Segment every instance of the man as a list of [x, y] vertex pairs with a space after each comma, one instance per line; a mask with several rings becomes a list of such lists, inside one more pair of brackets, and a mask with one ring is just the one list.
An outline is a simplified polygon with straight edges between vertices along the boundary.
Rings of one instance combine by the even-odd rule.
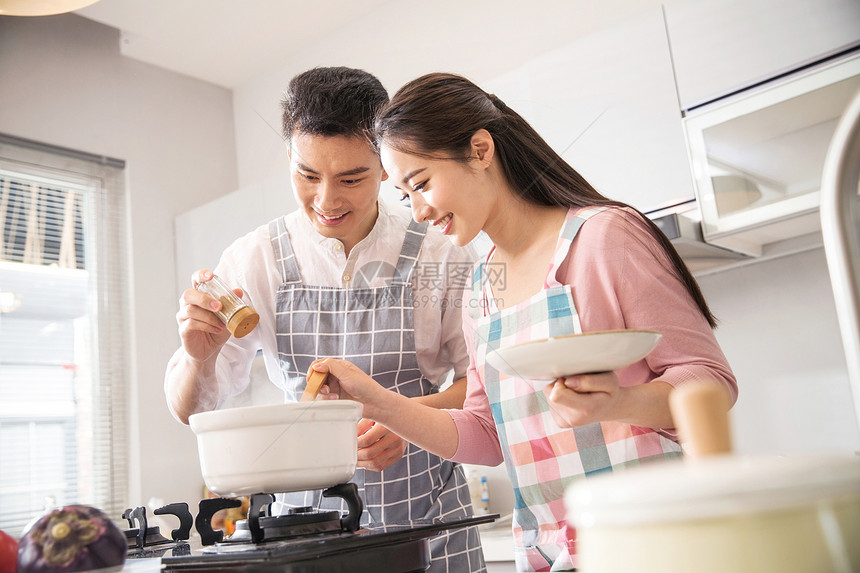
[[[413, 222], [408, 209], [388, 206], [378, 199], [381, 182], [387, 178], [371, 138], [374, 114], [389, 98], [378, 79], [363, 71], [341, 67], [312, 69], [292, 79], [283, 102], [283, 131], [288, 144], [293, 190], [300, 208], [238, 239], [224, 252], [214, 273], [243, 295], [261, 316], [257, 328], [240, 339], [233, 338], [214, 313], [219, 303], [191, 287], [183, 293], [177, 318], [182, 345], [168, 364], [164, 386], [171, 411], [183, 423], [195, 412], [212, 410], [247, 386], [252, 358], [261, 349], [269, 378], [284, 391], [286, 401], [297, 401], [306, 384], [305, 374], [314, 359], [331, 356], [350, 360], [384, 386], [436, 408], [461, 408], [465, 397], [465, 373], [468, 361], [461, 325], [460, 294], [474, 258], [472, 250], [455, 248], [434, 228]], [[353, 479], [365, 504], [362, 523], [401, 523], [423, 519], [457, 519], [472, 515], [468, 487], [461, 467], [407, 443], [382, 426], [363, 421], [359, 424], [359, 467]], [[440, 535], [431, 542], [431, 571], [484, 571], [484, 562], [475, 527]], [[279, 494], [275, 513], [287, 506], [341, 507], [338, 499], [320, 499], [318, 492]], [[206, 269], [194, 273], [193, 285], [209, 280], [213, 274]], [[455, 382], [442, 392], [438, 388], [453, 368]]]

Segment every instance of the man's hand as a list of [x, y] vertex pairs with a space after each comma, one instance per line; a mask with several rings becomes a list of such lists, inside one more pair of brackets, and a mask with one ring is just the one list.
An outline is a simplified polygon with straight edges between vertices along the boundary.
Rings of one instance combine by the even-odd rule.
[[384, 426], [366, 419], [361, 419], [358, 425], [358, 466], [370, 470], [380, 472], [402, 458], [406, 450], [407, 442]]
[[[176, 317], [179, 328], [179, 332], [186, 355], [194, 361], [203, 362], [210, 359], [217, 354], [230, 337], [230, 333], [215, 312], [221, 308], [221, 302], [195, 289], [196, 285], [211, 279], [213, 275], [209, 269], [202, 269], [195, 272], [192, 277], [193, 287], [184, 291], [180, 299], [180, 307]], [[235, 293], [241, 297], [242, 293], [241, 289], [234, 289]]]

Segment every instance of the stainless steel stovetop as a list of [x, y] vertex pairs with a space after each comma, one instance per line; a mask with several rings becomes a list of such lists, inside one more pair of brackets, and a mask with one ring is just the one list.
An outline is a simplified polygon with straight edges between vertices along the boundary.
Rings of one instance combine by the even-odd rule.
[[363, 506], [353, 483], [333, 487], [329, 495], [341, 497], [347, 501], [349, 513], [341, 515], [335, 511], [334, 521], [339, 523], [338, 530], [332, 530], [332, 511], [321, 512], [305, 507], [293, 516], [264, 516], [264, 510], [273, 498], [267, 494], [252, 496], [249, 518], [235, 538], [222, 539], [221, 532], [211, 529], [211, 519], [215, 512], [239, 501], [222, 499], [203, 500], [194, 523], [199, 534], [192, 536], [190, 531], [191, 515], [186, 504], [172, 504], [155, 511], [159, 514], [171, 513], [179, 519], [181, 526], [171, 532], [171, 539], [167, 539], [157, 529], [148, 526], [144, 508], [129, 509], [124, 516], [131, 527], [125, 532], [129, 542], [128, 569], [133, 570], [134, 560], [151, 562], [160, 557], [160, 566], [167, 572], [242, 572], [251, 573], [288, 572], [317, 573], [375, 571], [402, 573], [425, 570], [430, 564], [429, 539], [443, 532], [493, 522], [499, 515], [471, 517], [452, 521], [414, 521], [407, 523], [374, 524], [359, 528], [359, 519]]

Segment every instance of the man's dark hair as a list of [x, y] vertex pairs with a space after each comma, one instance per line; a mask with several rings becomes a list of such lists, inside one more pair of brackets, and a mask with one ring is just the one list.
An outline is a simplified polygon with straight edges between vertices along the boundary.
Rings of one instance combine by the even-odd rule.
[[288, 142], [295, 132], [325, 136], [344, 135], [359, 136], [373, 143], [373, 125], [376, 112], [390, 100], [385, 89], [376, 77], [362, 70], [345, 67], [317, 67], [297, 75], [291, 80], [281, 103], [283, 112], [282, 121], [283, 135]]

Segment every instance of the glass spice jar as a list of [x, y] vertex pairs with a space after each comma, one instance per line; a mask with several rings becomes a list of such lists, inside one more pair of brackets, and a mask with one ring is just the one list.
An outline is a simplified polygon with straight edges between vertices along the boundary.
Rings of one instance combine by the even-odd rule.
[[259, 316], [253, 308], [248, 305], [240, 298], [217, 276], [213, 274], [212, 279], [197, 284], [196, 289], [221, 302], [221, 308], [217, 311], [213, 311], [226, 325], [228, 329], [234, 337], [241, 338], [251, 332], [259, 322]]

